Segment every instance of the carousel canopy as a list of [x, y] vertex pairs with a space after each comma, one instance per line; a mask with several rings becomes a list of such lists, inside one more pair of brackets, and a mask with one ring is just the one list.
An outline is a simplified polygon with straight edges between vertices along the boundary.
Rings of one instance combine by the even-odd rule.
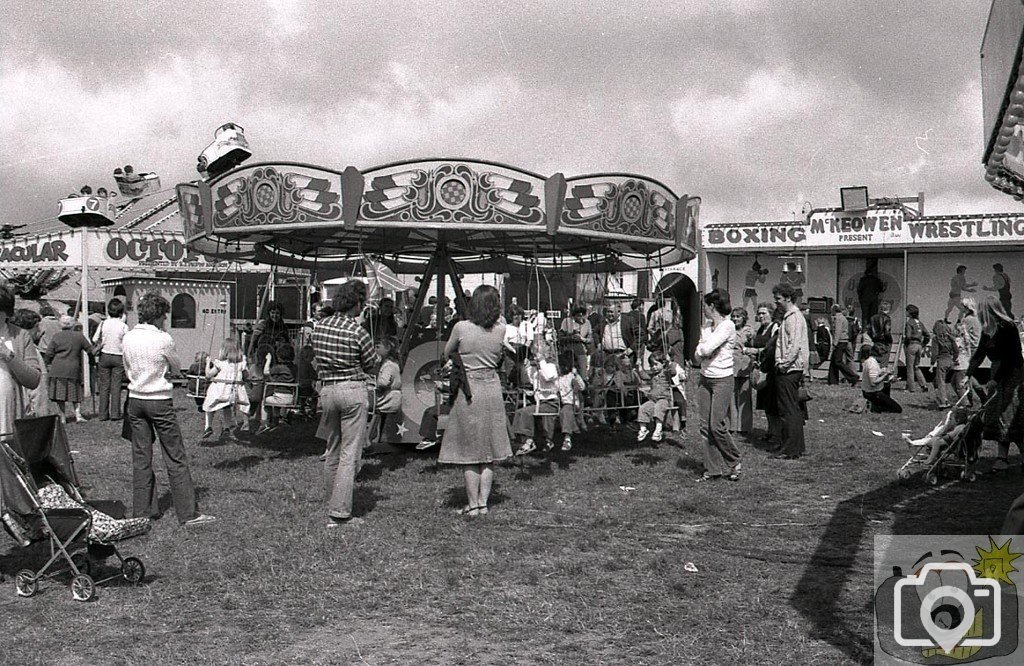
[[661, 182], [641, 176], [621, 173], [596, 174], [566, 178], [560, 173], [547, 177], [499, 164], [474, 160], [436, 159], [392, 164], [361, 171], [353, 167], [338, 171], [297, 163], [259, 163], [235, 169], [206, 182], [182, 184], [177, 187], [179, 208], [187, 243], [197, 251], [224, 258], [249, 259], [270, 264], [310, 268], [336, 266], [365, 256], [376, 257], [398, 272], [421, 272], [439, 251], [469, 272], [514, 272], [533, 267], [561, 270], [626, 270], [693, 259], [700, 198], [676, 195]]

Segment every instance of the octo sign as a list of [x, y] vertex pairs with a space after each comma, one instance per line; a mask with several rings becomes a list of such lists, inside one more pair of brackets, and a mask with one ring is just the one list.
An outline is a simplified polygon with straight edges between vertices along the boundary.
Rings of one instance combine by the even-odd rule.
[[127, 259], [140, 262], [161, 262], [165, 261], [176, 262], [182, 261], [189, 262], [199, 262], [200, 255], [190, 250], [181, 242], [177, 240], [153, 239], [127, 239], [114, 237], [107, 243], [106, 252], [109, 258], [116, 261]]

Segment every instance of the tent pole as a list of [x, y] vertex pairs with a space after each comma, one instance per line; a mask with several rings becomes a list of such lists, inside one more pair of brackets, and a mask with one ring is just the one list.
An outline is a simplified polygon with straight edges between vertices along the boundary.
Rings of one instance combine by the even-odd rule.
[[[88, 309], [89, 299], [88, 288], [89, 272], [87, 226], [79, 229], [80, 237], [82, 262], [81, 267], [81, 292], [80, 297], [82, 306], [79, 315], [79, 319], [83, 333], [89, 339], [89, 314]], [[91, 383], [91, 371], [88, 353], [83, 350], [82, 354], [83, 382], [84, 396], [92, 396]]]

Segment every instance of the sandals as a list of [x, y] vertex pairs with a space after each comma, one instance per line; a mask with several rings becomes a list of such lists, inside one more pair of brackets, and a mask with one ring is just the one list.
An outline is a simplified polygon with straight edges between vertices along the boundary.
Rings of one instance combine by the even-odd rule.
[[477, 506], [470, 506], [468, 505], [455, 511], [456, 515], [474, 517], [480, 515], [488, 515], [488, 509], [487, 505]]
[[701, 483], [711, 481], [716, 481], [721, 479], [721, 476], [715, 475], [711, 475], [706, 472], [704, 472], [701, 476], [696, 479], [696, 483]]

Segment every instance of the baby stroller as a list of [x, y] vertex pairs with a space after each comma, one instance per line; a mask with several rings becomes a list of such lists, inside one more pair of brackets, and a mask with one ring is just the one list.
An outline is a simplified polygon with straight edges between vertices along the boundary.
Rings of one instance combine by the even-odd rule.
[[[959, 479], [974, 482], [977, 474], [970, 468], [978, 458], [978, 453], [982, 445], [983, 419], [986, 403], [970, 411], [966, 406], [971, 397], [971, 391], [967, 391], [952, 407], [942, 422], [935, 427], [927, 436], [918, 440], [912, 440], [905, 436], [908, 444], [914, 448], [914, 452], [898, 471], [897, 475], [900, 480], [908, 480], [917, 469], [923, 470], [926, 483], [936, 487], [941, 476], [959, 471]], [[933, 446], [939, 446], [938, 452], [933, 450]]]
[[[50, 557], [38, 571], [27, 569], [17, 572], [14, 588], [19, 596], [30, 597], [39, 590], [39, 580], [71, 574], [70, 589], [75, 601], [88, 601], [94, 598], [96, 585], [121, 578], [133, 585], [139, 585], [145, 577], [145, 567], [139, 558], [121, 556], [114, 542], [147, 533], [151, 527], [149, 518], [117, 520], [86, 504], [77, 488], [78, 482], [63, 426], [56, 415], [24, 419], [16, 421], [14, 438], [0, 442], [0, 521], [7, 532], [23, 547], [29, 547], [33, 542], [47, 540], [50, 547]], [[102, 563], [111, 556], [117, 557], [120, 567], [115, 574], [98, 580], [92, 578], [93, 566]]]

